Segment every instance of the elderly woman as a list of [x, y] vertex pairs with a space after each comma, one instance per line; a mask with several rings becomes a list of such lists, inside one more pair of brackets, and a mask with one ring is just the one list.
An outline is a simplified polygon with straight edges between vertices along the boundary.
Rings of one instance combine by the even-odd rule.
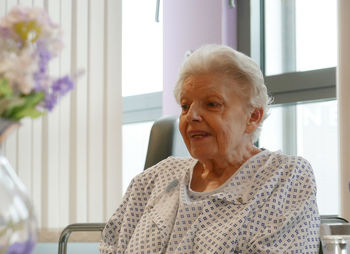
[[102, 253], [318, 253], [319, 235], [319, 218], [316, 200], [316, 187], [312, 169], [309, 163], [301, 157], [291, 156], [258, 148], [254, 144], [258, 137], [261, 125], [267, 115], [269, 99], [262, 75], [257, 64], [248, 57], [226, 46], [208, 45], [197, 49], [183, 64], [174, 92], [176, 98], [182, 109], [179, 124], [179, 129], [192, 158], [179, 158], [169, 157], [135, 177], [131, 182], [120, 206], [106, 225], [100, 247]]

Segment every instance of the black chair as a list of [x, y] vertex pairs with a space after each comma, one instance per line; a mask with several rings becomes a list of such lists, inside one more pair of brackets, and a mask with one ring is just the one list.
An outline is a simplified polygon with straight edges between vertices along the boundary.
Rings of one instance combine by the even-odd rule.
[[184, 143], [180, 133], [178, 129], [178, 117], [174, 116], [165, 117], [158, 120], [152, 125], [149, 141], [146, 157], [145, 165], [144, 170], [152, 166], [171, 155], [183, 157], [184, 156], [190, 156]]
[[[175, 116], [165, 117], [155, 121], [151, 129], [144, 170], [152, 166], [171, 155], [176, 156], [189, 156], [189, 154], [178, 130], [178, 117]], [[67, 226], [62, 232], [59, 239], [58, 254], [65, 254], [67, 251], [67, 246], [68, 240], [72, 232], [87, 232], [100, 231], [102, 232], [105, 226], [105, 223], [75, 223]]]

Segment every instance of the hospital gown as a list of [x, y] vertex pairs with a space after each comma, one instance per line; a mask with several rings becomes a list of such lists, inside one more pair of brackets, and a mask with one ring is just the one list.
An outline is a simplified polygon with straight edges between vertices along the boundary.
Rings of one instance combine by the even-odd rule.
[[198, 161], [192, 158], [181, 158], [169, 157], [135, 177], [131, 182], [120, 206], [106, 224], [100, 245], [100, 250], [102, 254], [119, 253], [252, 253], [318, 253], [319, 243], [319, 225], [320, 221], [316, 201], [316, 186], [312, 169], [309, 163], [303, 158], [265, 150], [247, 160], [223, 185], [213, 191], [207, 192], [196, 192], [190, 189], [190, 184], [193, 167]]

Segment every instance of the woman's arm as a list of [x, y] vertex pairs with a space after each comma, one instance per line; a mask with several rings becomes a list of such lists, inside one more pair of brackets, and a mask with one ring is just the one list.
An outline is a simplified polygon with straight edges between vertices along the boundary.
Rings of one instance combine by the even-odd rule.
[[251, 218], [251, 221], [247, 221], [248, 225], [251, 224], [256, 226], [256, 232], [253, 238], [247, 239], [246, 252], [242, 253], [318, 253], [319, 249], [319, 226], [320, 222], [316, 200], [316, 186], [312, 169], [309, 163], [302, 158], [296, 165], [282, 165], [291, 169], [289, 176], [284, 183], [280, 183], [278, 187], [274, 190], [269, 199], [261, 208], [257, 214]]
[[99, 246], [100, 250], [100, 253], [105, 254], [104, 253], [108, 254], [115, 253], [120, 250], [125, 250], [127, 247], [131, 237], [139, 221], [143, 214], [145, 206], [146, 206], [154, 186], [154, 170], [151, 168], [134, 178], [130, 183], [119, 207], [108, 221], [102, 234], [102, 239]]
[[132, 198], [133, 194], [134, 180], [132, 180], [128, 187], [127, 191], [123, 197], [121, 205], [119, 207], [112, 216], [107, 223], [102, 233], [102, 239], [99, 245], [100, 253], [105, 254], [116, 253], [117, 246], [119, 241], [119, 236], [122, 226], [124, 223], [124, 215], [126, 214], [126, 210], [129, 209], [129, 203]]

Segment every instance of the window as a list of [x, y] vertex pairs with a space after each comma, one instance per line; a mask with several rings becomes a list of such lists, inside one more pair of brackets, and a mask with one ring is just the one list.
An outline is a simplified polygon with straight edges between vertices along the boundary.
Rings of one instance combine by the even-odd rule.
[[337, 103], [335, 99], [335, 74], [337, 37], [336, 32], [336, 1], [328, 0], [317, 1], [313, 0], [304, 1], [300, 0], [253, 0], [249, 1], [238, 0], [238, 50], [252, 56], [260, 65], [265, 75], [265, 82], [271, 94], [274, 98], [274, 105], [271, 110], [271, 114], [264, 124], [259, 145], [271, 150], [281, 150], [288, 154], [296, 154], [304, 157], [310, 161], [313, 167], [318, 187], [318, 203], [321, 214], [339, 214], [339, 200], [334, 197], [339, 197], [338, 185], [337, 130]]
[[149, 1], [138, 0], [132, 1], [124, 0], [122, 3], [122, 53], [122, 83], [123, 105], [123, 128], [122, 132], [123, 140], [123, 191], [124, 193], [131, 179], [137, 174], [143, 171], [147, 150], [150, 131], [153, 121], [161, 117], [162, 113], [163, 56], [163, 32], [162, 19], [160, 16], [160, 22], [155, 22], [156, 1], [153, 5]]
[[156, 4], [152, 4], [148, 1], [136, 0], [131, 1], [125, 0], [122, 3], [122, 28], [123, 32], [122, 43], [122, 64], [123, 68], [122, 79], [122, 96], [129, 96], [158, 92], [162, 92], [163, 76], [163, 70], [162, 66], [163, 50], [162, 44], [163, 40], [163, 35], [162, 31], [163, 27], [161, 22], [155, 22], [155, 14]]
[[[336, 45], [337, 41], [336, 26], [336, 1], [332, 0], [310, 0], [306, 1], [300, 0], [290, 0], [286, 1], [276, 0], [265, 1], [265, 51], [266, 75], [270, 76], [287, 72], [312, 70], [333, 67], [336, 65]], [[312, 18], [309, 17], [312, 11]]]
[[133, 177], [139, 173], [144, 169], [146, 155], [148, 144], [149, 136], [153, 121], [136, 123], [126, 124], [123, 125], [123, 145], [122, 143], [123, 151], [123, 182], [122, 180], [123, 187], [122, 189], [124, 194]]

